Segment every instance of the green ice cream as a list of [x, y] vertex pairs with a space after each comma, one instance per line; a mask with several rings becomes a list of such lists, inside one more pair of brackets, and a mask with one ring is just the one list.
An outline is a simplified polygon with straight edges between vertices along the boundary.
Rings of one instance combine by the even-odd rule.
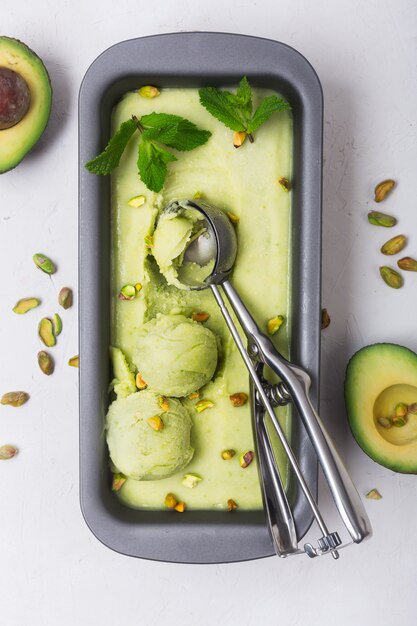
[[182, 289], [187, 289], [191, 286], [199, 286], [212, 272], [214, 265], [214, 261], [202, 266], [192, 262], [184, 262], [184, 254], [187, 247], [193, 240], [200, 236], [204, 236], [204, 227], [201, 213], [195, 209], [185, 205], [176, 212], [163, 212], [158, 221], [154, 234], [154, 244], [152, 253], [161, 271], [168, 283]]
[[167, 396], [183, 397], [195, 391], [210, 381], [214, 374], [216, 368], [218, 355], [216, 338], [212, 331], [201, 324], [183, 315], [160, 315], [140, 327], [136, 340], [136, 351], [133, 359], [135, 364], [150, 389]]
[[[117, 469], [128, 477], [137, 480], [154, 480], [166, 478], [185, 467], [191, 461], [194, 451], [190, 444], [190, 433], [192, 422], [188, 409], [178, 400], [172, 398], [168, 399], [169, 407], [167, 411], [162, 410], [159, 401], [161, 397], [149, 390], [144, 390], [116, 400], [110, 406], [106, 417], [107, 440], [111, 459]], [[162, 430], [154, 430], [147, 420], [158, 415], [164, 424]]]

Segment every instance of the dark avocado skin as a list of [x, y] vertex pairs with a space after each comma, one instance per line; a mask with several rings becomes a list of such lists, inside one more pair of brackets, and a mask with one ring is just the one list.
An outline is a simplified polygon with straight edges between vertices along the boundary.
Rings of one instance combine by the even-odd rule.
[[17, 39], [4, 36], [0, 36], [0, 67], [11, 70], [20, 76], [30, 88], [30, 104], [26, 113], [16, 124], [0, 130], [0, 175], [16, 167], [39, 140], [46, 127], [50, 114], [52, 99], [52, 89], [49, 75], [40, 57], [24, 43]]
[[372, 371], [368, 371], [368, 375], [375, 376], [382, 375], [387, 382], [384, 386], [389, 386], [390, 371], [397, 374], [399, 366], [412, 375], [413, 381], [417, 389], [417, 354], [405, 346], [391, 343], [376, 343], [363, 347], [352, 356], [347, 365], [344, 389], [344, 394], [349, 426], [356, 441], [369, 458], [395, 472], [407, 474], [417, 474], [417, 440], [413, 445], [415, 462], [404, 462], [403, 456], [404, 451], [402, 446], [392, 446], [392, 452], [389, 456], [378, 453], [378, 444], [380, 435], [376, 435], [373, 431], [367, 434], [367, 441], [362, 435], [360, 425], [363, 429], [360, 413], [355, 405], [359, 401], [355, 392], [357, 388], [358, 376], [363, 377], [363, 371], [359, 373], [359, 369], [367, 371], [367, 362], [376, 358], [379, 364], [377, 368], [373, 367]]

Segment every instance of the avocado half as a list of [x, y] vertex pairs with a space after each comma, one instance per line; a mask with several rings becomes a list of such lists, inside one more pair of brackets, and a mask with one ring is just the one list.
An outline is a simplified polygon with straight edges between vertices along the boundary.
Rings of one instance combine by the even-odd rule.
[[27, 110], [22, 119], [12, 126], [8, 128], [0, 130], [0, 174], [12, 169], [20, 162], [39, 139], [47, 124], [50, 114], [52, 98], [52, 89], [48, 73], [41, 59], [28, 47], [18, 40], [4, 36], [0, 36], [0, 68], [5, 68], [18, 74], [27, 84], [30, 94], [30, 102]]
[[405, 425], [399, 427], [394, 425], [382, 426], [378, 420], [385, 424], [395, 412], [395, 408], [400, 402], [410, 406], [417, 403], [417, 354], [407, 348], [400, 345], [387, 343], [379, 343], [364, 347], [352, 357], [347, 367], [345, 382], [345, 400], [350, 427], [356, 440], [363, 450], [376, 462], [394, 471], [405, 473], [417, 473], [417, 414], [407, 413]]

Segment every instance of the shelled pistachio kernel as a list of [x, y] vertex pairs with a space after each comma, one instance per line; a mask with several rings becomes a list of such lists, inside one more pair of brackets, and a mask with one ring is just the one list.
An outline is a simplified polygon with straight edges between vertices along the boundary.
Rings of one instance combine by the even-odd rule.
[[247, 135], [248, 134], [244, 131], [235, 131], [233, 134], [233, 144], [235, 148], [240, 148], [238, 147], [242, 146], [246, 139]]
[[50, 275], [56, 273], [56, 267], [52, 260], [44, 254], [40, 253], [33, 254], [33, 260], [36, 266], [41, 270], [46, 273]]
[[417, 272], [417, 260], [414, 259], [410, 257], [405, 257], [403, 258], [398, 260], [397, 263], [398, 267], [406, 271], [412, 271]]
[[254, 456], [254, 455], [253, 451], [249, 450], [246, 451], [239, 455], [239, 463], [242, 468], [247, 468], [253, 460]]
[[0, 402], [3, 405], [9, 405], [15, 407], [19, 407], [26, 403], [29, 399], [29, 394], [23, 391], [11, 391], [13, 392], [8, 392], [2, 395]]
[[198, 483], [202, 481], [202, 477], [200, 475], [192, 473], [185, 474], [182, 480], [182, 485], [186, 487], [191, 489], [197, 487]]
[[73, 302], [73, 293], [71, 289], [67, 287], [62, 287], [58, 295], [58, 303], [66, 310], [70, 308], [72, 306]]
[[384, 200], [387, 195], [391, 192], [395, 185], [395, 181], [391, 179], [387, 179], [382, 181], [376, 185], [374, 192], [374, 198], [375, 202], [380, 202]]
[[153, 235], [149, 235], [149, 234], [144, 237], [144, 241], [147, 248], [151, 249], [154, 245], [154, 240]]
[[165, 497], [164, 503], [167, 508], [174, 509], [178, 502], [177, 499], [173, 493], [168, 493]]
[[232, 499], [228, 499], [227, 504], [228, 511], [231, 512], [237, 509], [238, 507], [237, 503]]
[[267, 331], [269, 335], [273, 335], [278, 331], [285, 321], [285, 317], [282, 315], [278, 315], [268, 320], [267, 325]]
[[55, 313], [52, 318], [53, 330], [56, 338], [62, 331], [62, 326], [63, 328], [62, 320], [59, 314]]
[[373, 225], [384, 227], [388, 227], [389, 228], [395, 226], [397, 223], [397, 219], [393, 216], [376, 211], [370, 211], [368, 214], [368, 222]]
[[216, 404], [212, 401], [207, 399], [202, 399], [194, 405], [198, 413], [200, 413], [205, 410], [213, 407]]
[[169, 399], [164, 396], [160, 396], [158, 402], [161, 409], [166, 412], [167, 411], [169, 410]]
[[388, 255], [394, 255], [401, 251], [405, 247], [407, 240], [404, 235], [398, 235], [385, 242], [381, 247], [381, 253]]
[[234, 449], [226, 449], [221, 452], [221, 456], [223, 460], [229, 460], [234, 457], [236, 453]]
[[394, 289], [398, 289], [402, 287], [404, 282], [403, 278], [397, 271], [390, 267], [386, 266], [381, 266], [379, 269], [381, 277], [387, 285]]
[[200, 191], [196, 191], [193, 196], [193, 199], [196, 200], [201, 199], [203, 197], [203, 193]]
[[136, 385], [139, 390], [142, 390], [146, 388], [147, 387], [147, 383], [144, 380], [141, 374], [138, 372], [135, 379]]
[[118, 298], [121, 300], [133, 300], [136, 296], [136, 289], [134, 285], [130, 284], [126, 284], [120, 290]]
[[200, 392], [198, 391], [194, 392], [193, 392], [188, 395], [188, 399], [190, 400], [194, 400], [199, 398], [200, 396]]
[[240, 219], [241, 218], [237, 215], [231, 212], [227, 212], [227, 216], [232, 224], [235, 225], [236, 225], [239, 223]]
[[155, 431], [159, 432], [163, 430], [164, 428], [164, 423], [160, 416], [156, 415], [147, 419], [147, 422], [151, 428]]
[[417, 414], [417, 402], [415, 403], [413, 403], [408, 406], [408, 413], [413, 414]]
[[182, 502], [178, 502], [174, 507], [174, 510], [180, 513], [182, 513], [184, 512], [186, 507], [185, 502], [181, 501]]
[[146, 201], [146, 197], [143, 195], [139, 195], [133, 197], [128, 200], [127, 204], [132, 207], [134, 208], [138, 208], [144, 205]]
[[118, 492], [124, 484], [126, 482], [127, 478], [123, 473], [118, 472], [118, 473], [113, 474], [112, 481], [112, 491], [114, 492]]
[[328, 312], [326, 308], [322, 308], [321, 313], [321, 329], [323, 330], [327, 328], [330, 324], [331, 323], [331, 319]]
[[203, 323], [204, 322], [208, 320], [210, 316], [210, 314], [205, 312], [193, 312], [191, 316], [192, 320], [195, 321]]
[[41, 302], [39, 299], [31, 297], [33, 298], [24, 298], [19, 300], [12, 309], [14, 313], [20, 314], [24, 314], [33, 309], [39, 306]]
[[44, 374], [49, 376], [53, 373], [54, 369], [54, 363], [52, 358], [50, 354], [45, 351], [40, 351], [37, 356], [38, 362], [39, 367]]
[[408, 420], [407, 417], [408, 409], [408, 405], [402, 402], [396, 404], [394, 411], [394, 414], [391, 419], [393, 426], [400, 427], [405, 426]]
[[6, 444], [1, 446], [0, 447], [0, 460], [8, 460], [12, 458], [18, 453], [18, 449], [14, 446], [10, 444]]
[[160, 95], [160, 90], [156, 87], [151, 85], [148, 85], [140, 87], [138, 91], [139, 95], [147, 99], [152, 99]]
[[291, 189], [291, 184], [287, 178], [285, 177], [280, 177], [278, 180], [278, 182], [284, 191], [289, 192]]
[[392, 422], [391, 418], [387, 417], [378, 417], [377, 419], [377, 423], [382, 427], [387, 429], [392, 427]]
[[239, 392], [229, 396], [229, 399], [233, 407], [240, 407], [246, 404], [248, 400], [248, 396], [249, 395], [244, 392]]
[[142, 290], [142, 286], [143, 287], [141, 283], [137, 282], [134, 286], [137, 294], [138, 293]]
[[48, 318], [42, 318], [38, 326], [38, 334], [43, 343], [48, 347], [53, 347], [56, 343], [56, 339], [53, 325], [52, 321]]
[[380, 493], [377, 489], [372, 489], [366, 494], [366, 498], [371, 499], [378, 500], [382, 499], [382, 495]]
[[72, 367], [78, 368], [79, 366], [79, 355], [75, 355], [68, 360], [68, 365]]

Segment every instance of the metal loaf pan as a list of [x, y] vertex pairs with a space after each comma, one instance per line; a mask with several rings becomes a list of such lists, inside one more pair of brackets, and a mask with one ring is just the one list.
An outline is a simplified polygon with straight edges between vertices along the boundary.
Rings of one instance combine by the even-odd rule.
[[[152, 36], [125, 41], [108, 49], [95, 60], [88, 70], [81, 86], [79, 104], [79, 164], [80, 394], [80, 496], [83, 515], [93, 534], [107, 546], [123, 554], [154, 560], [189, 563], [214, 563], [240, 561], [270, 556], [273, 550], [263, 511], [240, 511], [232, 515], [217, 511], [189, 511], [184, 515], [174, 516], [165, 511], [136, 511], [123, 506], [111, 492], [107, 450], [103, 434], [103, 423], [108, 404], [110, 307], [109, 296], [110, 272], [110, 179], [89, 174], [82, 165], [102, 149], [110, 136], [111, 109], [124, 93], [144, 84], [192, 87], [235, 84], [246, 74], [253, 85], [273, 89], [283, 94], [292, 104], [294, 127], [294, 146], [292, 268], [291, 284], [292, 294], [292, 360], [310, 372], [313, 380], [312, 397], [317, 402], [320, 342], [321, 193], [322, 177], [322, 125], [323, 107], [321, 86], [315, 71], [301, 54], [284, 44], [255, 37], [231, 34], [196, 32]], [[292, 443], [313, 494], [317, 492], [317, 461], [304, 431], [295, 417], [292, 438]], [[310, 511], [294, 480], [290, 480], [289, 492], [299, 537], [304, 535], [313, 520]]]

